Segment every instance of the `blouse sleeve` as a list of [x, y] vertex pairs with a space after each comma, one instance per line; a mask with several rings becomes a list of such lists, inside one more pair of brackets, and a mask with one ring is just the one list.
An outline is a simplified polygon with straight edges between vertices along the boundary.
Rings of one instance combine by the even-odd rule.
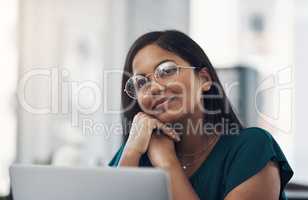
[[113, 167], [117, 167], [119, 162], [124, 148], [124, 144], [123, 144], [116, 153], [108, 164], [108, 166]]
[[[121, 158], [125, 145], [126, 144], [123, 144], [116, 153], [108, 164], [108, 166], [113, 167], [117, 167]], [[139, 166], [144, 167], [152, 167], [151, 163], [146, 153], [142, 155], [139, 161]]]
[[265, 167], [269, 161], [274, 161], [278, 165], [280, 174], [281, 186], [280, 195], [280, 199], [284, 199], [284, 195], [285, 195], [283, 191], [286, 185], [293, 175], [293, 172], [286, 159], [282, 151], [279, 146], [274, 139], [269, 133], [262, 129], [258, 128], [253, 128], [248, 130], [242, 137], [238, 138], [240, 140], [237, 145], [234, 149], [232, 153], [232, 157], [227, 168], [226, 173], [224, 196], [225, 196], [234, 188], [242, 183], [246, 180], [255, 175]]

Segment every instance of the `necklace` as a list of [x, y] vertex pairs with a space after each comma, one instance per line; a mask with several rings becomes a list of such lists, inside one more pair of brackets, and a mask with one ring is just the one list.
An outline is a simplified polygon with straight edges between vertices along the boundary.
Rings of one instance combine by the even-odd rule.
[[211, 140], [213, 141], [208, 142], [208, 143], [204, 149], [195, 153], [185, 154], [179, 154], [179, 157], [195, 157], [197, 155], [201, 155], [197, 157], [199, 158], [194, 159], [191, 161], [187, 163], [183, 164], [180, 158], [181, 165], [183, 169], [183, 170], [187, 170], [188, 168], [188, 167], [192, 166], [198, 161], [202, 158], [203, 153], [208, 153], [208, 151], [215, 142], [219, 137], [218, 138], [216, 134], [215, 136], [216, 137]]

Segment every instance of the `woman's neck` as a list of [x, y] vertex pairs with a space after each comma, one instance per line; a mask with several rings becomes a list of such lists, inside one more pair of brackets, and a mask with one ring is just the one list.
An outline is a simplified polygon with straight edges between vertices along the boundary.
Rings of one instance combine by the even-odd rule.
[[184, 154], [191, 154], [199, 151], [205, 148], [208, 143], [208, 141], [211, 136], [206, 134], [203, 128], [203, 116], [202, 112], [195, 112], [194, 114], [187, 117], [187, 118], [183, 119], [179, 122], [177, 122], [181, 124], [181, 130], [177, 130], [180, 132], [181, 136], [181, 141], [177, 143], [175, 145], [177, 153]]

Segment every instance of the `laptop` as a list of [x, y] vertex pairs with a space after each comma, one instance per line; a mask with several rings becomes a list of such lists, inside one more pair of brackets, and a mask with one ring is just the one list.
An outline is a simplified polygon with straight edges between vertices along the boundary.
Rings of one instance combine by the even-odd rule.
[[100, 200], [158, 200], [171, 200], [171, 195], [169, 185], [169, 178], [166, 172], [160, 169], [152, 168], [143, 168], [123, 167], [119, 168], [107, 167], [96, 168], [43, 166], [37, 165], [12, 165], [10, 168], [10, 173], [13, 196], [13, 200]]

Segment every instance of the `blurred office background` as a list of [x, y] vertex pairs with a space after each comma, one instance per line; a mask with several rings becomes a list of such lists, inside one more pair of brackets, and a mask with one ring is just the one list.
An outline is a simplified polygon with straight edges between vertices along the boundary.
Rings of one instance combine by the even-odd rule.
[[[307, 78], [308, 26], [308, 0], [146, 0], [0, 0], [0, 78], [0, 117], [1, 121], [0, 146], [0, 196], [6, 196], [9, 191], [8, 166], [13, 163], [26, 163], [93, 166], [104, 165], [109, 161], [121, 143], [121, 135], [117, 127], [120, 123], [119, 115], [121, 71], [128, 48], [138, 36], [148, 31], [170, 29], [177, 29], [188, 34], [201, 45], [216, 68], [235, 109], [247, 126], [259, 126], [269, 130], [280, 144], [295, 172], [292, 182], [303, 186], [308, 185], [308, 137], [305, 126], [307, 106]], [[96, 107], [98, 98], [93, 91], [93, 87], [101, 90], [100, 104]], [[94, 106], [96, 109], [89, 112], [82, 112]]]

